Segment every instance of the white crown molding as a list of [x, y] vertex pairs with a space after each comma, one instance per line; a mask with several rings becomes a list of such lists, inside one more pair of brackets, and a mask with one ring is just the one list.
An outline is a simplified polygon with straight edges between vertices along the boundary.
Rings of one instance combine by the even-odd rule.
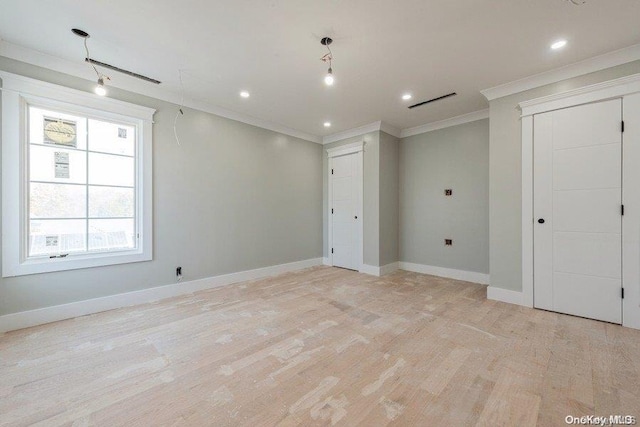
[[327, 144], [343, 140], [349, 138], [363, 135], [364, 134], [377, 131], [380, 131], [382, 122], [381, 121], [377, 121], [372, 123], [362, 126], [344, 131], [325, 136], [322, 142], [323, 144]]
[[[0, 55], [12, 59], [88, 80], [93, 80], [94, 76], [84, 62], [75, 62], [60, 58], [32, 49], [11, 43], [0, 39]], [[279, 133], [317, 143], [322, 143], [321, 137], [290, 128], [283, 125], [240, 113], [217, 106], [204, 101], [185, 97], [184, 106]], [[161, 86], [146, 83], [133, 78], [123, 76], [110, 82], [110, 86], [147, 96], [178, 105], [181, 100], [181, 95], [165, 89]]]
[[306, 260], [266, 267], [223, 275], [166, 285], [135, 291], [86, 300], [4, 315], [0, 317], [0, 333], [82, 316], [125, 307], [153, 302], [164, 299], [241, 282], [272, 276], [315, 266], [322, 265], [322, 258], [315, 258]]
[[553, 83], [598, 71], [634, 61], [640, 60], [640, 44], [636, 44], [625, 48], [594, 57], [559, 68], [527, 77], [511, 82], [480, 91], [489, 101]]
[[489, 118], [489, 108], [462, 115], [439, 121], [401, 130], [380, 121], [371, 123], [367, 125], [323, 137], [323, 144], [327, 144], [353, 137], [360, 136], [370, 132], [382, 131], [397, 138], [403, 138], [420, 134], [436, 130], [454, 126]]
[[620, 78], [595, 84], [582, 87], [567, 91], [522, 102], [518, 104], [523, 117], [539, 113], [601, 100], [630, 94], [640, 92], [640, 73]]
[[397, 138], [400, 138], [401, 132], [401, 130], [394, 127], [384, 122], [381, 122], [380, 129], [380, 131], [384, 132], [388, 134]]
[[400, 137], [403, 138], [408, 137], [432, 131], [468, 123], [489, 118], [489, 108], [462, 115], [439, 121], [430, 123], [423, 125], [401, 130]]

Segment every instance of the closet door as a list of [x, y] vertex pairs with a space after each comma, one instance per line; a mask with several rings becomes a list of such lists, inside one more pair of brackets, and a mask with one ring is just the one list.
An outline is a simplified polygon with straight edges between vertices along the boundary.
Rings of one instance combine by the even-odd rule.
[[354, 153], [331, 158], [331, 167], [332, 173], [330, 177], [331, 193], [331, 213], [330, 217], [332, 238], [332, 248], [330, 248], [333, 266], [355, 270], [359, 270], [360, 249], [362, 245], [359, 232], [359, 210], [361, 173], [362, 169], [361, 160], [361, 153]]
[[622, 322], [622, 301], [621, 297], [622, 279], [622, 135], [621, 131], [622, 99], [616, 99], [534, 115], [534, 307], [616, 323]]

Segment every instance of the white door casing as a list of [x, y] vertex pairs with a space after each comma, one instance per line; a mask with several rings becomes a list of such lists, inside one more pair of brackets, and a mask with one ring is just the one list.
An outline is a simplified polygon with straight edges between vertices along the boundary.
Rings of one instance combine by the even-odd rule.
[[622, 249], [622, 134], [621, 130], [622, 100], [618, 98], [534, 115], [534, 198], [533, 202], [534, 220], [534, 307], [617, 323], [622, 323]]
[[640, 166], [640, 116], [640, 92], [632, 95], [625, 96], [623, 100], [623, 120], [625, 124], [625, 129], [623, 133], [623, 201], [625, 208], [625, 213], [623, 217], [622, 250], [624, 299], [623, 300], [623, 325], [640, 329]]
[[363, 262], [363, 142], [360, 142], [327, 150], [328, 154], [328, 249], [329, 265], [340, 267], [361, 271]]

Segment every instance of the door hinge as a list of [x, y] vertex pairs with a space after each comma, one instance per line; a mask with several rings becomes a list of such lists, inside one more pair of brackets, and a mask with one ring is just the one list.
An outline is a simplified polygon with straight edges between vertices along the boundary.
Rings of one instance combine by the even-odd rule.
[[621, 298], [624, 299], [624, 288], [621, 288]]
[[331, 172], [332, 176], [334, 174], [334, 170], [332, 167]]
[[624, 205], [621, 205], [621, 215], [624, 215]]
[[331, 211], [332, 215], [334, 213], [334, 209], [332, 207]]
[[625, 130], [625, 123], [623, 120], [621, 123], [621, 132], [624, 132]]
[[331, 251], [332, 255], [334, 253], [334, 249], [332, 247]]

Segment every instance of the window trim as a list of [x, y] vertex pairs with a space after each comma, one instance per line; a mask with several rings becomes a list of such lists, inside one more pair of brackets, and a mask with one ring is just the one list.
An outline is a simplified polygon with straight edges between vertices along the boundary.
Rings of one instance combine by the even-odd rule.
[[[154, 109], [149, 108], [109, 98], [103, 98], [93, 94], [1, 71], [2, 84], [2, 277], [9, 277], [49, 272], [61, 271], [152, 260], [152, 128]], [[58, 108], [87, 115], [97, 115], [102, 118], [111, 118], [120, 122], [131, 123], [137, 125], [136, 192], [137, 228], [140, 235], [137, 248], [133, 250], [70, 255], [65, 258], [26, 258], [26, 223], [27, 169], [26, 165], [27, 141], [27, 104], [44, 105], [48, 108]]]

